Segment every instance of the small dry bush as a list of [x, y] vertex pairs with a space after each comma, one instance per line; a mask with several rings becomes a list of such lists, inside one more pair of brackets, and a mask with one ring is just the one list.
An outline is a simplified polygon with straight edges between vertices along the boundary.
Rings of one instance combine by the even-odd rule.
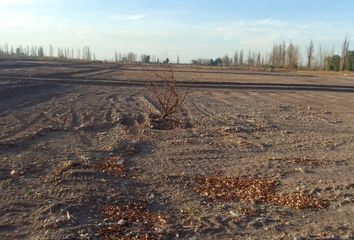
[[160, 111], [159, 117], [164, 120], [171, 118], [173, 114], [174, 114], [181, 110], [186, 98], [189, 93], [189, 89], [183, 92], [179, 89], [178, 83], [175, 76], [175, 73], [172, 66], [166, 65], [161, 73], [156, 71], [151, 71], [149, 75], [153, 77], [154, 82], [158, 81], [160, 83], [155, 83], [151, 84], [154, 99], [156, 100], [159, 105]]

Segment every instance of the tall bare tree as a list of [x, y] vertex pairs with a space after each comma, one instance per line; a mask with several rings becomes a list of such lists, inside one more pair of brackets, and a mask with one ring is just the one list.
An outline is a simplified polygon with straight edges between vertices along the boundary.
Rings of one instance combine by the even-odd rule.
[[348, 57], [350, 41], [348, 36], [345, 36], [345, 37], [342, 47], [342, 51], [340, 63], [340, 70], [343, 71], [347, 68], [346, 67], [348, 61]]
[[54, 55], [54, 50], [52, 45], [50, 45], [49, 48], [49, 57], [51, 57], [51, 59]]
[[312, 64], [314, 53], [314, 44], [312, 40], [311, 40], [307, 49], [307, 67], [309, 70], [312, 66]]
[[328, 51], [329, 50], [325, 50], [320, 44], [318, 51], [317, 56], [318, 54], [317, 59], [318, 63], [317, 66], [320, 70], [324, 70], [325, 68], [325, 59], [330, 55]]
[[260, 66], [262, 62], [261, 61], [261, 53], [259, 52], [258, 51], [256, 65], [259, 66]]
[[222, 59], [222, 63], [224, 67], [229, 67], [230, 65], [230, 58], [226, 53], [225, 55]]
[[131, 52], [129, 52], [127, 56], [127, 61], [130, 63], [136, 62], [137, 60], [137, 55], [135, 53]]
[[242, 65], [244, 64], [244, 55], [243, 50], [241, 50], [239, 56], [239, 64]]
[[287, 64], [289, 69], [294, 69], [298, 67], [299, 63], [299, 59], [300, 55], [299, 48], [293, 44], [291, 42], [288, 46], [287, 51]]
[[281, 54], [281, 65], [285, 67], [286, 63], [286, 59], [287, 49], [285, 41], [283, 41], [282, 45], [279, 45]]
[[283, 43], [278, 44], [274, 44], [270, 58], [270, 60], [271, 64], [275, 67], [285, 67], [286, 63], [287, 53], [286, 44], [283, 40]]
[[118, 62], [118, 54], [116, 49], [115, 51], [115, 55], [114, 56], [115, 62]]
[[236, 51], [234, 55], [234, 65], [238, 65], [239, 63], [238, 52]]

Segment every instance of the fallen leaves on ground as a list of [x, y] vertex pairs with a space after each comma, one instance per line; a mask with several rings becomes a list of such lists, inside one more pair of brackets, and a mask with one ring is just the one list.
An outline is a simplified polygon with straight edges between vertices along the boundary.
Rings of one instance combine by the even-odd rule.
[[199, 194], [208, 198], [212, 200], [222, 200], [229, 201], [227, 200], [237, 199], [242, 200], [248, 202], [261, 201], [265, 201], [265, 197], [273, 190], [277, 183], [277, 181], [270, 179], [250, 179], [229, 177], [213, 176], [209, 177], [203, 176], [196, 176], [195, 181], [197, 185], [195, 191]]
[[326, 207], [326, 203], [325, 202], [310, 195], [306, 195], [301, 193], [289, 193], [287, 194], [281, 194], [283, 195], [276, 194], [272, 196], [269, 197], [268, 202], [277, 205], [281, 205], [286, 206], [290, 208], [297, 209], [313, 208], [317, 208], [321, 209]]
[[158, 214], [149, 212], [146, 203], [132, 203], [122, 206], [106, 206], [101, 209], [102, 214], [110, 220], [116, 223], [113, 225], [102, 227], [97, 230], [102, 240], [115, 239], [123, 239], [146, 240], [150, 240], [161, 239], [164, 225], [167, 223], [164, 217]]
[[112, 157], [105, 161], [96, 165], [96, 169], [106, 174], [108, 174], [114, 176], [124, 177], [125, 175], [125, 171], [124, 166], [122, 163], [122, 158], [118, 156], [116, 157]]
[[211, 200], [216, 200], [229, 201], [238, 200], [251, 203], [259, 202], [268, 203], [285, 206], [296, 209], [313, 208], [324, 208], [327, 203], [312, 196], [299, 193], [279, 194], [275, 192], [275, 188], [278, 182], [272, 179], [258, 179], [217, 176], [196, 176], [195, 179], [196, 186], [195, 191], [199, 194]]

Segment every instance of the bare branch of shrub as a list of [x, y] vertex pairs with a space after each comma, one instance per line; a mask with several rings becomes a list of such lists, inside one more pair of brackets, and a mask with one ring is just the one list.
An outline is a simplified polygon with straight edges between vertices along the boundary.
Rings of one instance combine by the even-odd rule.
[[153, 92], [153, 96], [157, 101], [161, 110], [161, 115], [160, 113], [162, 119], [166, 119], [170, 117], [174, 114], [181, 110], [186, 98], [189, 93], [189, 89], [182, 93], [179, 89], [174, 70], [173, 70], [172, 66], [166, 66], [162, 74], [161, 73], [153, 71], [149, 73], [155, 78], [153, 79], [158, 81], [162, 84], [156, 83], [151, 84]]

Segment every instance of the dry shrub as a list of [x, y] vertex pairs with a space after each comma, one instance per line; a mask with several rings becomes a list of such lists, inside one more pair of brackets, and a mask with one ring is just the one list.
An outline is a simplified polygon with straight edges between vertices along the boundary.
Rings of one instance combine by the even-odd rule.
[[217, 176], [196, 176], [195, 179], [196, 186], [195, 191], [199, 194], [211, 200], [216, 200], [229, 201], [238, 200], [250, 203], [261, 202], [285, 206], [296, 209], [313, 208], [324, 208], [327, 204], [323, 201], [319, 200], [312, 196], [306, 195], [300, 193], [278, 194], [274, 191], [278, 181], [271, 179], [252, 179]]
[[187, 96], [190, 90], [186, 90], [184, 93], [179, 89], [178, 85], [173, 68], [169, 65], [166, 65], [162, 73], [152, 72], [150, 73], [153, 77], [155, 81], [157, 80], [162, 82], [162, 84], [150, 84], [153, 92], [153, 96], [157, 101], [161, 110], [160, 115], [161, 119], [166, 119], [170, 117], [174, 114], [180, 111]]
[[121, 206], [106, 206], [101, 209], [102, 214], [110, 220], [115, 222], [117, 224], [109, 226], [102, 227], [97, 230], [102, 240], [115, 239], [130, 239], [149, 240], [162, 239], [161, 231], [163, 227], [166, 223], [166, 221], [162, 216], [158, 214], [150, 213], [147, 208], [147, 204], [143, 202], [137, 203], [131, 203], [127, 205]]
[[112, 157], [105, 161], [101, 163], [97, 164], [95, 168], [99, 171], [100, 171], [106, 174], [114, 176], [123, 177], [125, 176], [125, 171], [124, 167], [122, 163], [122, 158], [118, 156], [114, 157]]

